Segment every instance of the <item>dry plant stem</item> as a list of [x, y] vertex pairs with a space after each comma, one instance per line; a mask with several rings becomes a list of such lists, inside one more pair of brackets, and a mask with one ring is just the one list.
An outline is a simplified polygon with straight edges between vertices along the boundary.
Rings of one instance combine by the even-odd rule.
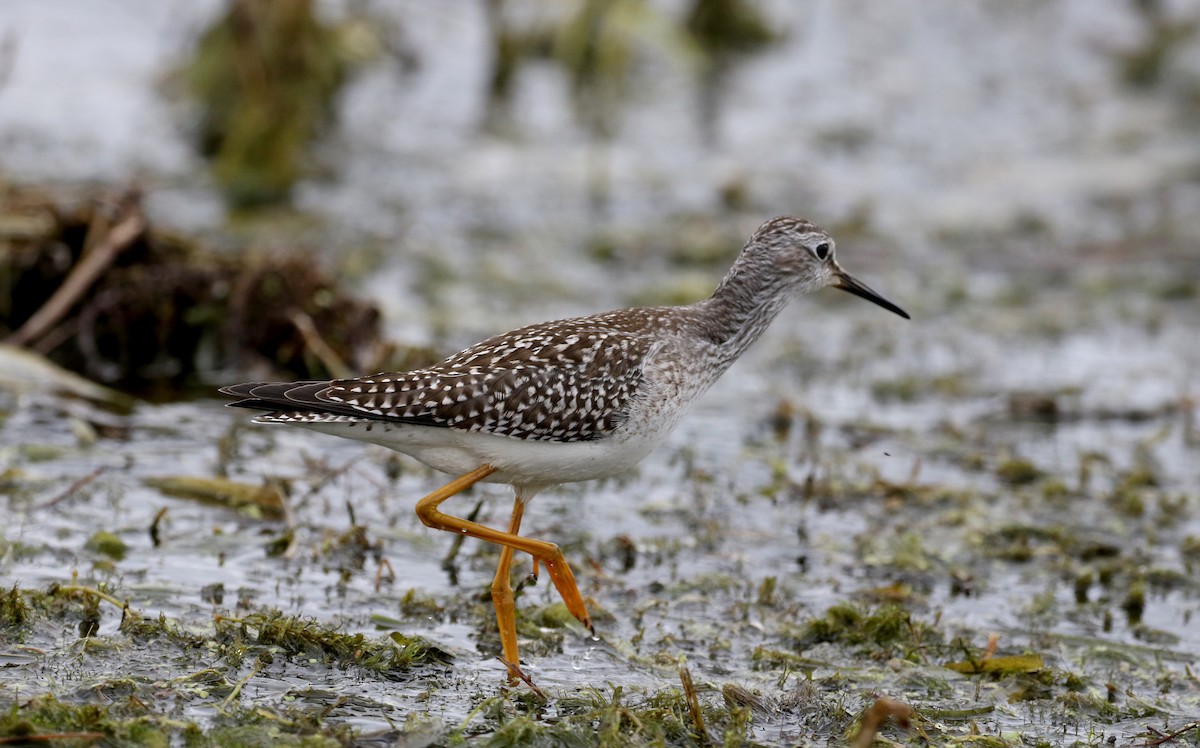
[[682, 663], [679, 669], [679, 675], [689, 710], [700, 743], [706, 744], [710, 743], [705, 726], [698, 696], [689, 669]]
[[157, 548], [161, 546], [161, 534], [160, 529], [161, 523], [168, 513], [168, 507], [162, 507], [156, 513], [150, 526], [149, 531], [153, 546]]
[[514, 681], [518, 679], [523, 682], [538, 696], [545, 701], [549, 699], [542, 690], [535, 685], [530, 677], [522, 671], [518, 664], [507, 661], [500, 657], [495, 658], [507, 667], [509, 674], [510, 681]]
[[875, 737], [885, 721], [891, 716], [901, 728], [908, 729], [913, 715], [913, 710], [908, 704], [880, 696], [864, 715], [859, 732], [852, 744], [852, 748], [868, 748], [874, 741]]
[[1168, 742], [1173, 741], [1184, 735], [1188, 732], [1194, 730], [1200, 731], [1200, 722], [1193, 722], [1169, 734], [1163, 734], [1153, 728], [1149, 728], [1161, 736], [1156, 739], [1142, 744], [1143, 746], [1158, 746]]
[[[455, 561], [465, 539], [465, 535], [455, 535], [448, 552], [441, 563], [441, 568], [445, 569], [449, 569], [454, 565]], [[485, 501], [481, 497], [476, 503], [471, 512], [466, 515], [465, 519], [470, 522], [476, 522]]]
[[380, 558], [376, 570], [374, 586], [377, 593], [381, 590], [382, 584], [385, 579], [390, 583], [395, 582], [396, 576], [393, 566], [387, 558]]
[[80, 334], [80, 319], [76, 317], [66, 320], [41, 335], [32, 348], [42, 355], [46, 355]]
[[250, 672], [245, 676], [237, 681], [233, 689], [221, 703], [222, 706], [228, 706], [240, 693], [245, 684], [259, 672], [264, 665], [261, 661], [256, 663]]
[[321, 362], [333, 377], [341, 379], [351, 377], [355, 374], [321, 336], [315, 324], [310, 315], [298, 309], [293, 309], [289, 314], [289, 318], [303, 338], [307, 347]]
[[103, 600], [137, 618], [142, 617], [136, 611], [129, 607], [127, 601], [122, 601], [106, 593], [94, 588], [82, 585], [59, 585], [57, 589], [60, 591], [71, 592], [78, 592], [95, 596]]
[[[319, 467], [319, 473], [309, 484], [307, 489], [301, 497], [301, 503], [308, 499], [318, 495], [320, 491], [335, 480], [344, 475], [365, 458], [363, 457], [355, 457], [339, 467], [333, 468]], [[380, 484], [365, 476], [359, 476], [364, 478], [379, 488]]]
[[998, 646], [1000, 635], [994, 632], [989, 634], [988, 638], [988, 642], [981, 662], [986, 663], [993, 657]]
[[1196, 411], [1200, 406], [1200, 398], [1196, 398], [1186, 395], [1181, 398], [1180, 405], [1183, 418], [1183, 435], [1185, 444], [1195, 446], [1200, 445], [1200, 431], [1197, 427]]
[[280, 504], [285, 526], [285, 531], [289, 537], [288, 543], [280, 557], [286, 560], [293, 558], [298, 548], [295, 531], [297, 526], [296, 520], [287, 494], [280, 485], [278, 492], [280, 500]]
[[141, 235], [148, 224], [135, 203], [126, 216], [113, 226], [95, 246], [85, 253], [62, 284], [35, 314], [5, 340], [9, 344], [26, 346], [43, 335], [66, 314], [71, 307], [81, 298], [119, 254]]
[[58, 495], [42, 504], [37, 507], [39, 509], [45, 509], [53, 507], [62, 501], [70, 497], [108, 470], [108, 466], [100, 466], [88, 474], [79, 478]]

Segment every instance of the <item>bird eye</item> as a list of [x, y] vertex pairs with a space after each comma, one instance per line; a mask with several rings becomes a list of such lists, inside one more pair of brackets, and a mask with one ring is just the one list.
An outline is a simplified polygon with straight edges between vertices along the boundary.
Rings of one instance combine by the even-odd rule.
[[823, 261], [828, 258], [830, 250], [830, 246], [827, 242], [822, 242], [815, 247], [813, 251], [815, 255], [819, 260]]

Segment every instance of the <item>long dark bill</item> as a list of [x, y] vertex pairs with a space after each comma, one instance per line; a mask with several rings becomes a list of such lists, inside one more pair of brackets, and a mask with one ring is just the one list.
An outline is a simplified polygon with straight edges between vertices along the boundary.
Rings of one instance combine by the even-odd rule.
[[896, 305], [884, 298], [869, 287], [844, 271], [839, 269], [836, 273], [837, 280], [833, 285], [837, 288], [843, 290], [872, 302], [906, 319], [910, 319], [910, 315]]

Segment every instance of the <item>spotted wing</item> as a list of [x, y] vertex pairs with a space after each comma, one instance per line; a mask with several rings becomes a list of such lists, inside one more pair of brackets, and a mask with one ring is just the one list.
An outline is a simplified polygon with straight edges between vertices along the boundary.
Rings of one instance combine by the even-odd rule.
[[571, 442], [601, 439], [619, 427], [628, 415], [629, 401], [643, 381], [642, 367], [651, 346], [644, 336], [591, 323], [586, 318], [525, 328], [486, 340], [430, 368], [321, 383], [303, 383], [290, 387], [273, 384], [243, 385], [227, 388], [227, 393], [246, 397], [245, 405], [291, 413], [325, 413], [490, 433], [531, 440]]

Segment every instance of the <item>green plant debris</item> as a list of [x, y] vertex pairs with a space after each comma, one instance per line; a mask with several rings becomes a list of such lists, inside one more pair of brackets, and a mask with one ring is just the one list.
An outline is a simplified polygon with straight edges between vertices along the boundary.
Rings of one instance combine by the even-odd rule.
[[940, 645], [944, 638], [936, 629], [912, 617], [906, 609], [898, 605], [886, 604], [872, 610], [848, 603], [840, 603], [828, 608], [824, 615], [808, 619], [795, 634], [797, 648], [805, 650], [816, 644], [831, 642], [854, 648], [866, 648], [904, 658], [919, 658], [921, 649], [931, 645]]
[[244, 648], [249, 652], [267, 648], [290, 657], [300, 657], [316, 662], [344, 667], [355, 666], [377, 672], [387, 672], [407, 669], [415, 665], [446, 660], [448, 654], [437, 647], [414, 637], [395, 635], [386, 641], [372, 640], [361, 634], [348, 634], [310, 619], [284, 615], [277, 610], [264, 613], [254, 613], [238, 618], [219, 616], [214, 619], [216, 639], [227, 647]]
[[443, 614], [445, 607], [439, 600], [431, 595], [416, 589], [409, 589], [401, 599], [400, 608], [404, 615], [412, 617], [428, 617]]
[[63, 736], [60, 740], [82, 740], [92, 742], [102, 739], [114, 744], [164, 746], [168, 744], [170, 730], [145, 717], [133, 704], [106, 706], [94, 704], [71, 704], [62, 702], [52, 696], [41, 696], [24, 702], [19, 710], [15, 703], [7, 714], [0, 718], [0, 738], [25, 739], [30, 744], [49, 742], [54, 734]]
[[395, 665], [407, 667], [417, 664], [449, 662], [453, 657], [450, 652], [420, 637], [407, 635], [394, 631], [389, 634], [389, 638], [398, 650], [394, 659]]
[[[96, 661], [96, 668], [118, 651], [139, 670], [143, 651], [156, 651], [164, 662], [212, 662], [216, 663], [173, 678], [147, 679], [139, 675], [93, 679], [85, 692], [75, 692], [71, 699], [25, 687], [0, 690], [0, 742], [21, 737], [37, 744], [71, 740], [94, 741], [117, 745], [168, 745], [183, 740], [188, 746], [285, 745], [318, 746], [348, 745], [353, 731], [349, 726], [291, 706], [238, 702], [240, 688], [266, 668], [278, 669], [290, 661], [311, 670], [318, 667], [355, 668], [394, 681], [416, 665], [451, 661], [448, 652], [421, 638], [396, 632], [378, 639], [345, 633], [337, 628], [273, 611], [251, 613], [236, 620], [217, 616], [208, 632], [184, 628], [164, 615], [149, 619], [126, 609], [114, 595], [81, 585], [54, 585], [48, 592], [12, 587], [0, 599], [5, 629], [18, 625], [27, 637], [61, 629], [59, 622], [94, 621], [80, 626], [80, 636], [88, 636], [85, 662]], [[199, 724], [156, 709], [165, 696], [175, 700], [224, 700], [214, 719]], [[99, 603], [119, 604], [125, 613], [117, 635], [99, 636]], [[7, 656], [0, 647], [0, 661]]]
[[1129, 587], [1121, 606], [1127, 617], [1130, 625], [1140, 624], [1146, 607], [1146, 598], [1145, 581], [1139, 577]]
[[85, 543], [85, 548], [108, 557], [116, 561], [120, 561], [124, 559], [128, 551], [128, 546], [119, 536], [107, 531], [101, 530], [94, 533]]
[[758, 51], [776, 40], [777, 36], [755, 6], [747, 0], [694, 0], [691, 10], [685, 22], [686, 27], [707, 54], [718, 57], [747, 54]]
[[756, 599], [756, 604], [761, 606], [770, 607], [774, 606], [777, 602], [776, 593], [776, 589], [778, 585], [778, 578], [774, 576], [764, 578], [758, 589]]
[[188, 476], [162, 476], [143, 478], [143, 483], [168, 495], [226, 506], [269, 519], [282, 518], [284, 497], [277, 486], [269, 483], [256, 486], [220, 478], [207, 478]]
[[1181, 540], [1180, 553], [1184, 560], [1186, 565], [1187, 573], [1192, 574], [1194, 569], [1200, 562], [1200, 536], [1194, 535], [1188, 535]]
[[221, 718], [221, 723], [207, 728], [192, 721], [147, 710], [147, 703], [154, 703], [153, 697], [147, 692], [144, 699], [131, 698], [95, 703], [69, 703], [48, 695], [23, 699], [19, 707], [15, 704], [0, 716], [0, 741], [17, 745], [99, 745], [164, 747], [176, 744], [216, 748], [220, 746], [293, 746], [297, 748], [335, 748], [346, 745], [349, 732], [345, 724], [323, 724], [318, 720], [262, 708], [230, 711]]
[[15, 585], [0, 597], [0, 628], [13, 628], [22, 626], [29, 620], [30, 614], [29, 607], [24, 600], [18, 587]]
[[212, 161], [213, 171], [229, 203], [236, 207], [249, 207], [286, 202], [296, 181], [304, 174], [306, 150], [332, 119], [334, 98], [349, 72], [351, 60], [339, 29], [321, 22], [311, 0], [236, 0], [202, 37], [186, 73], [190, 89], [202, 107], [197, 139], [198, 151]]
[[802, 672], [814, 670], [819, 667], [829, 667], [829, 662], [811, 659], [786, 651], [766, 648], [760, 645], [753, 650], [751, 661], [757, 669], [788, 669]]
[[524, 617], [526, 621], [539, 627], [552, 629], [573, 628], [580, 628], [581, 624], [572, 616], [564, 603], [560, 602], [554, 602], [549, 604], [530, 609], [524, 610]]
[[1160, 83], [1173, 57], [1183, 52], [1196, 37], [1200, 30], [1196, 23], [1174, 18], [1152, 3], [1137, 6], [1145, 24], [1145, 31], [1139, 35], [1139, 44], [1118, 54], [1119, 71], [1123, 80], [1128, 85], [1141, 88], [1151, 88]]
[[993, 657], [976, 661], [962, 661], [946, 663], [944, 667], [963, 674], [987, 674], [1000, 677], [1041, 672], [1045, 667], [1043, 659], [1040, 655], [1018, 655]]
[[553, 58], [569, 73], [573, 106], [579, 121], [595, 135], [607, 139], [615, 135], [629, 90], [638, 43], [655, 34], [678, 35], [678, 30], [661, 22], [655, 10], [639, 0], [586, 0], [578, 5], [578, 12], [557, 28], [552, 45]]
[[888, 380], [879, 380], [871, 384], [871, 393], [878, 402], [913, 402], [923, 398], [935, 396], [946, 398], [959, 398], [969, 394], [968, 389], [969, 378], [962, 374], [948, 374], [933, 376], [922, 374], [914, 374]]
[[698, 735], [684, 693], [676, 688], [648, 693], [616, 686], [606, 693], [588, 688], [558, 701], [559, 719], [544, 721], [520, 715], [505, 721], [490, 737], [488, 745], [580, 745], [647, 746], [653, 745], [706, 746], [714, 742], [731, 746], [750, 745], [749, 722], [750, 710], [742, 706], [718, 706], [708, 699], [702, 705], [701, 712], [707, 734]]
[[1051, 552], [1058, 554], [1065, 553], [1070, 540], [1064, 533], [1063, 528], [1031, 525], [1006, 525], [987, 532], [983, 540], [983, 547], [990, 554], [1010, 561], [1027, 562], [1033, 559], [1036, 555]]
[[1000, 462], [996, 467], [996, 475], [1002, 482], [1011, 486], [1020, 486], [1032, 483], [1040, 479], [1045, 474], [1035, 464], [1026, 459], [1013, 457]]

